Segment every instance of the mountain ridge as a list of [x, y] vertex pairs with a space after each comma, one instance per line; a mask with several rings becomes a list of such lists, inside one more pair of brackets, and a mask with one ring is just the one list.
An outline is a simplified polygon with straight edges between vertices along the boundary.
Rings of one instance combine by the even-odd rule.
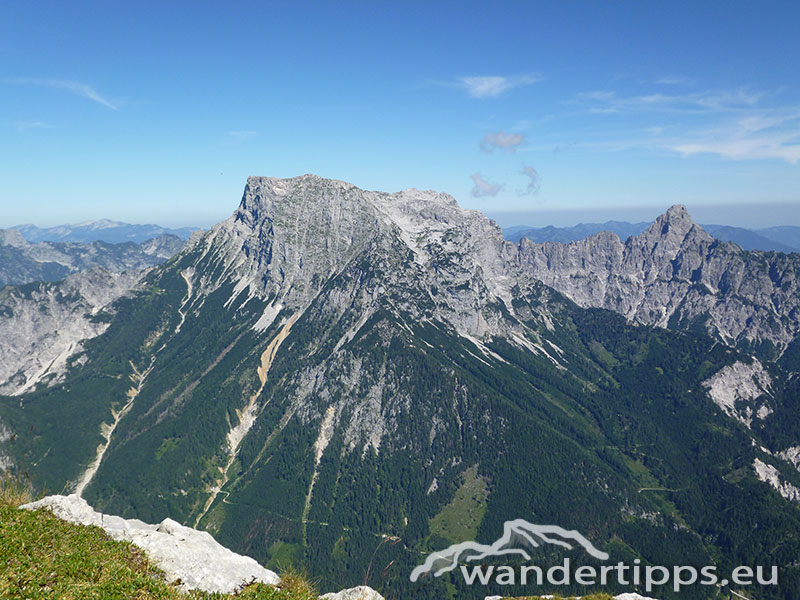
[[173, 235], [185, 240], [189, 238], [192, 233], [201, 228], [186, 227], [172, 228], [151, 224], [133, 224], [107, 219], [100, 219], [71, 224], [67, 224], [48, 227], [41, 227], [31, 224], [22, 224], [8, 228], [19, 231], [24, 239], [31, 243], [42, 242], [67, 242], [88, 243], [99, 241], [110, 243], [121, 243], [128, 242], [141, 243], [149, 239], [165, 235]]
[[[380, 545], [380, 560], [393, 566], [367, 583], [422, 598], [445, 598], [447, 586], [433, 580], [414, 588], [408, 577], [421, 555], [465, 540], [495, 540], [505, 521], [521, 517], [574, 529], [607, 549], [613, 560], [638, 558], [657, 564], [680, 560], [744, 563], [761, 559], [758, 548], [774, 543], [788, 591], [795, 581], [800, 523], [796, 506], [778, 490], [800, 485], [800, 472], [791, 461], [800, 433], [789, 416], [797, 410], [798, 382], [787, 373], [792, 364], [764, 358], [764, 390], [745, 386], [749, 355], [677, 320], [668, 328], [643, 326], [599, 305], [608, 302], [621, 313], [663, 293], [682, 299], [710, 274], [728, 273], [725, 285], [739, 294], [745, 268], [772, 277], [766, 258], [713, 240], [676, 206], [626, 245], [611, 233], [570, 245], [507, 242], [494, 222], [474, 211], [462, 211], [450, 196], [412, 190], [390, 194], [363, 191], [344, 183], [306, 176], [289, 180], [251, 177], [232, 217], [193, 239], [179, 255], [144, 274], [134, 290], [111, 304], [104, 331], [88, 340], [58, 381], [0, 401], [4, 452], [13, 464], [35, 464], [37, 480], [52, 489], [73, 486], [95, 467], [82, 495], [102, 511], [154, 522], [168, 517], [206, 529], [226, 545], [272, 566], [283, 560], [304, 565], [341, 588], [353, 574], [366, 572], [381, 540], [399, 538], [403, 543]], [[770, 310], [790, 306], [797, 292], [788, 278], [783, 301]], [[791, 336], [791, 313], [785, 323], [764, 335]], [[748, 519], [732, 519], [728, 506], [744, 507]], [[541, 282], [547, 273], [565, 292]], [[752, 521], [762, 523], [756, 532], [741, 529]], [[567, 292], [588, 298], [583, 308]], [[479, 594], [458, 587], [460, 598]]]
[[535, 277], [565, 294], [580, 305], [611, 309], [641, 324], [685, 328], [699, 327], [729, 344], [757, 348], [774, 357], [778, 356], [793, 342], [798, 330], [797, 314], [799, 261], [796, 255], [743, 250], [734, 244], [718, 241], [693, 222], [684, 207], [677, 206], [670, 209], [642, 233], [623, 242], [613, 232], [600, 233], [585, 239], [567, 244], [549, 243], [537, 244], [524, 237], [520, 243], [520, 251]]
[[20, 285], [36, 281], [47, 282], [59, 281], [71, 274], [98, 268], [116, 272], [145, 269], [164, 262], [179, 252], [186, 243], [180, 238], [170, 234], [163, 234], [139, 243], [130, 242], [114, 243], [95, 241], [89, 243], [67, 242], [28, 242], [18, 230], [0, 230], [0, 288], [6, 285]]
[[[632, 223], [621, 221], [608, 221], [604, 223], [580, 223], [574, 226], [555, 227], [551, 225], [540, 227], [524, 226], [503, 227], [504, 236], [510, 241], [518, 243], [523, 236], [536, 243], [551, 242], [568, 243], [584, 239], [602, 231], [612, 231], [623, 241], [629, 237], [638, 235], [650, 226], [649, 222]], [[776, 251], [785, 253], [800, 252], [800, 227], [786, 226], [751, 230], [746, 228], [715, 224], [701, 224], [700, 226], [714, 237], [723, 241], [733, 242], [746, 250]]]

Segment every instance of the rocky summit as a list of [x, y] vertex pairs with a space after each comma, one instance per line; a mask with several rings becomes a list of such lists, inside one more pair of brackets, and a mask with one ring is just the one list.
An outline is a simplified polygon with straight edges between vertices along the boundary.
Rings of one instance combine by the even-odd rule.
[[[44, 341], [31, 352], [42, 357], [7, 370], [0, 406], [0, 455], [5, 466], [30, 465], [37, 486], [74, 492], [104, 513], [156, 523], [165, 519], [206, 530], [224, 545], [272, 569], [288, 563], [304, 567], [332, 592], [366, 583], [386, 596], [429, 599], [524, 595], [501, 585], [469, 587], [457, 575], [409, 580], [428, 554], [465, 541], [495, 541], [514, 518], [579, 531], [614, 562], [636, 558], [649, 564], [778, 564], [784, 593], [800, 584], [800, 551], [798, 386], [796, 255], [748, 251], [713, 239], [675, 206], [641, 234], [626, 241], [605, 233], [567, 244], [505, 241], [497, 225], [477, 211], [462, 210], [449, 195], [413, 189], [392, 194], [362, 190], [348, 183], [308, 175], [290, 179], [250, 177], [234, 215], [189, 242], [183, 252], [95, 302], [48, 287], [10, 292], [0, 325], [22, 344], [26, 323], [35, 323], [40, 336], [62, 329], [60, 318], [42, 319], [32, 307], [52, 303], [87, 326], [75, 331], [53, 367]], [[639, 591], [620, 584], [607, 590], [620, 595]], [[575, 585], [559, 592], [582, 595], [591, 591]]]
[[673, 206], [642, 233], [623, 242], [613, 233], [602, 232], [582, 240], [566, 244], [554, 243], [535, 244], [524, 238], [519, 243], [522, 260], [533, 276], [565, 294], [581, 306], [607, 308], [641, 324], [703, 331], [728, 344], [777, 357], [790, 345], [797, 335], [799, 326], [798, 256], [775, 252], [745, 251], [734, 244], [716, 240], [694, 223], [683, 206]]

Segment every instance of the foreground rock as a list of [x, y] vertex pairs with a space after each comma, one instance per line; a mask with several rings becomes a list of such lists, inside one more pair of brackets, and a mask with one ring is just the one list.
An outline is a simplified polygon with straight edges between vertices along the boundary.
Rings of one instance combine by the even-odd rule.
[[354, 588], [343, 590], [339, 592], [326, 594], [320, 597], [324, 600], [384, 600], [383, 596], [377, 592], [366, 586], [359, 586]]
[[[649, 597], [642, 596], [637, 593], [623, 593], [613, 597], [616, 600], [656, 600]], [[484, 599], [487, 600], [504, 600], [504, 598], [500, 596], [489, 596]], [[541, 598], [556, 598], [551, 595], [544, 595], [546, 596], [541, 596]]]
[[[86, 501], [76, 495], [64, 496], [55, 495], [20, 507], [31, 510], [48, 508], [58, 517], [71, 522], [101, 527], [114, 539], [128, 541], [143, 549], [154, 564], [164, 571], [168, 581], [180, 580], [183, 590], [197, 589], [209, 592], [232, 593], [249, 583], [255, 582], [275, 585], [280, 581], [277, 574], [262, 567], [252, 558], [236, 554], [216, 542], [209, 533], [183, 526], [169, 518], [156, 525], [150, 525], [138, 520], [102, 514], [93, 510]], [[366, 596], [371, 600], [374, 596]]]

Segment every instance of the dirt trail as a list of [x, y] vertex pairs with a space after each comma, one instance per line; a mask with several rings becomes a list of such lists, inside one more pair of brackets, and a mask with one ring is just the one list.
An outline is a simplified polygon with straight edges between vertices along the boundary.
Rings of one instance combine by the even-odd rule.
[[230, 429], [226, 437], [227, 439], [229, 456], [225, 466], [221, 468], [221, 481], [208, 489], [210, 495], [195, 522], [193, 527], [197, 527], [200, 521], [207, 513], [222, 489], [229, 482], [228, 471], [236, 459], [241, 442], [254, 424], [259, 410], [258, 399], [265, 386], [268, 373], [279, 347], [289, 334], [292, 326], [302, 313], [298, 312], [289, 318], [269, 344], [261, 356], [257, 372], [260, 384], [259, 388], [249, 399], [245, 407], [237, 412], [239, 422]]
[[113, 421], [111, 424], [103, 423], [101, 426], [101, 433], [105, 441], [98, 446], [95, 459], [83, 474], [76, 487], [74, 493], [81, 497], [86, 487], [91, 481], [99, 468], [105, 453], [110, 445], [113, 434], [122, 418], [130, 411], [146, 380], [153, 367], [154, 357], [153, 357], [147, 369], [143, 372], [139, 372], [135, 365], [129, 361], [132, 371], [130, 378], [133, 385], [126, 393], [127, 401], [120, 411], [112, 410], [112, 415]]
[[[111, 442], [114, 432], [122, 418], [130, 411], [144, 384], [147, 377], [152, 370], [158, 353], [166, 346], [166, 341], [151, 357], [149, 365], [144, 372], [139, 372], [133, 362], [129, 361], [132, 371], [130, 378], [134, 385], [126, 393], [126, 402], [120, 411], [112, 410], [113, 423], [109, 424], [105, 423], [101, 424], [101, 434], [105, 441], [98, 446], [95, 460], [91, 463], [78, 482], [74, 492], [80, 497], [96, 473]], [[193, 292], [192, 278], [194, 274], [194, 270], [188, 269], [180, 273], [187, 286], [187, 292], [178, 310], [180, 317], [180, 322], [176, 328], [175, 335], [179, 332], [185, 320], [186, 314], [185, 310]]]
[[305, 545], [306, 539], [306, 525], [308, 521], [308, 515], [310, 510], [311, 502], [314, 486], [317, 480], [319, 467], [322, 457], [332, 437], [334, 428], [335, 406], [330, 406], [327, 410], [321, 424], [319, 433], [314, 445], [315, 459], [314, 470], [307, 494], [302, 517], [303, 537]]

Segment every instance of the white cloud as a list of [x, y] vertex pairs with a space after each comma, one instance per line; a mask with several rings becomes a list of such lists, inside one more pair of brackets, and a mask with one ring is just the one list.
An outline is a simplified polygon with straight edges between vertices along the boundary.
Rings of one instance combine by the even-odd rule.
[[95, 102], [113, 110], [118, 110], [118, 106], [113, 103], [101, 95], [98, 91], [88, 84], [70, 80], [50, 79], [22, 78], [16, 79], [5, 79], [4, 82], [10, 84], [39, 86], [62, 90], [77, 95]]
[[781, 128], [769, 126], [758, 129], [750, 129], [747, 124], [737, 129], [735, 126], [721, 128], [717, 130], [698, 132], [681, 140], [674, 140], [667, 144], [667, 148], [687, 156], [698, 154], [715, 154], [725, 158], [736, 160], [780, 159], [794, 165], [800, 162], [800, 118], [793, 123], [793, 127]]
[[540, 184], [540, 178], [538, 173], [533, 166], [524, 165], [521, 174], [525, 175], [529, 180], [526, 189], [517, 191], [518, 194], [523, 195], [530, 195], [538, 192]]
[[752, 138], [754, 139], [723, 140], [698, 143], [686, 143], [673, 146], [670, 148], [686, 156], [697, 154], [716, 154], [723, 157], [736, 160], [769, 159], [779, 159], [796, 165], [800, 159], [800, 145], [787, 145], [768, 138]]
[[500, 131], [495, 133], [487, 133], [482, 140], [479, 147], [486, 152], [492, 152], [496, 149], [504, 150], [511, 152], [515, 152], [517, 148], [525, 142], [525, 135], [517, 133], [509, 133], [504, 131]]
[[800, 108], [780, 109], [765, 109], [753, 108], [742, 111], [735, 119], [728, 119], [714, 127], [690, 132], [667, 143], [666, 147], [687, 156], [698, 154], [714, 154], [734, 160], [777, 159], [796, 165], [800, 160]]
[[479, 172], [472, 174], [471, 179], [473, 180], [474, 184], [471, 194], [474, 197], [496, 196], [502, 188], [502, 184], [493, 184], [486, 181]]
[[463, 88], [474, 98], [485, 98], [496, 97], [517, 87], [528, 85], [541, 81], [541, 77], [536, 75], [523, 75], [519, 76], [477, 76], [461, 77], [458, 82], [459, 86]]

